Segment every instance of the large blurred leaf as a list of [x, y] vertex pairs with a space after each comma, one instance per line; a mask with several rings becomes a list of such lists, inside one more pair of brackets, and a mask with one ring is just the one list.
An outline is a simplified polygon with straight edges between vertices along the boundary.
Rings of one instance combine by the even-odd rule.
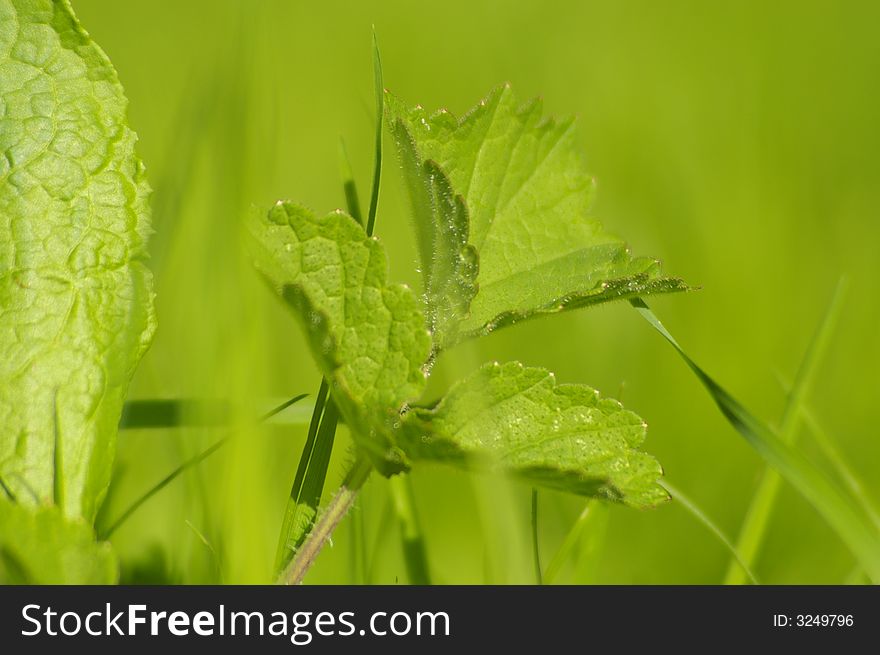
[[553, 373], [514, 362], [502, 365], [490, 363], [453, 387], [440, 403], [432, 409], [414, 409], [405, 416], [403, 448], [412, 459], [436, 460], [465, 467], [499, 469], [522, 478], [533, 484], [624, 503], [636, 507], [652, 506], [667, 499], [667, 494], [658, 483], [663, 471], [656, 460], [638, 449], [644, 440], [647, 426], [639, 416], [624, 409], [618, 401], [600, 397], [597, 391], [585, 385], [556, 383]]
[[116, 560], [108, 543], [98, 543], [91, 528], [83, 519], [67, 519], [58, 507], [28, 507], [0, 499], [0, 584], [114, 584], [118, 576]]
[[142, 165], [134, 151], [136, 136], [126, 125], [126, 98], [110, 61], [77, 22], [67, 1], [0, 0], [0, 153], [0, 277], [0, 476], [22, 504], [58, 503], [66, 516], [93, 518], [108, 485], [120, 412], [130, 379], [154, 332], [151, 277], [144, 263], [149, 225], [146, 184]]
[[[414, 211], [428, 303], [443, 301], [432, 325], [438, 347], [533, 316], [612, 300], [685, 289], [682, 280], [661, 277], [659, 263], [651, 258], [632, 258], [624, 242], [608, 234], [588, 213], [595, 185], [575, 144], [572, 119], [559, 122], [543, 117], [539, 99], [521, 106], [508, 86], [499, 87], [460, 120], [444, 110], [430, 115], [420, 107], [411, 110], [390, 94], [387, 100], [391, 129], [397, 141]], [[457, 304], [470, 304], [470, 313], [443, 309], [454, 304], [447, 289], [438, 295], [436, 278], [442, 270], [450, 271], [458, 290]], [[462, 228], [457, 196], [463, 198], [469, 218], [469, 231]], [[476, 269], [471, 248], [479, 254], [478, 290], [475, 295], [471, 278]], [[440, 171], [448, 177], [449, 189]]]
[[393, 451], [391, 433], [400, 419], [401, 408], [421, 395], [426, 377], [423, 368], [430, 350], [430, 339], [415, 293], [406, 286], [386, 283], [387, 265], [384, 250], [376, 239], [368, 237], [356, 220], [339, 211], [319, 218], [308, 210], [290, 203], [279, 203], [265, 216], [254, 216], [249, 223], [255, 265], [295, 311], [306, 332], [319, 365], [331, 385], [331, 393], [360, 446], [370, 454], [374, 464], [386, 474], [404, 468], [403, 454]]

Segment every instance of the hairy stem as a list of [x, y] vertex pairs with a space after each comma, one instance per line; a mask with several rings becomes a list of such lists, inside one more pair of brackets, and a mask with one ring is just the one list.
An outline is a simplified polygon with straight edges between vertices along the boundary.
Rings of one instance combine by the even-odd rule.
[[367, 479], [372, 468], [369, 462], [362, 458], [358, 458], [339, 489], [323, 512], [287, 567], [282, 572], [278, 580], [279, 584], [293, 585], [301, 582], [335, 529], [353, 505], [358, 492]]
[[[317, 462], [312, 458], [316, 450], [327, 451], [326, 444], [319, 449], [316, 445], [319, 439], [325, 436], [326, 431], [322, 430], [325, 408], [328, 404], [329, 385], [323, 377], [316, 398], [316, 399], [305, 443], [300, 458], [295, 478], [289, 495], [276, 554], [276, 570], [280, 570], [289, 562], [293, 552], [305, 538], [309, 527], [316, 514], [323, 488], [324, 475], [320, 475], [320, 484], [316, 488], [315, 469]], [[331, 434], [329, 448], [332, 449], [334, 434]], [[335, 433], [335, 422], [333, 428]]]
[[[351, 506], [358, 490], [366, 479], [371, 468], [369, 464], [359, 458], [354, 467], [324, 513], [312, 528], [312, 520], [316, 515], [322, 492], [338, 420], [338, 413], [331, 397], [320, 419], [320, 427], [316, 427], [317, 441], [313, 448], [315, 455], [304, 452], [299, 466], [302, 471], [305, 458], [309, 457], [303, 485], [304, 493], [295, 500], [292, 493], [286, 515], [277, 557], [278, 568], [283, 568], [280, 580], [292, 585], [300, 582], [329, 535]], [[375, 32], [373, 38], [373, 60], [375, 95], [377, 110], [373, 179], [370, 202], [365, 231], [371, 237], [375, 227], [382, 167], [382, 129], [384, 110], [384, 97], [381, 64]], [[357, 191], [344, 143], [340, 145], [340, 160], [344, 181], [344, 190], [350, 214], [361, 223]], [[321, 390], [326, 390], [327, 381], [323, 378]], [[317, 405], [313, 420], [318, 416]]]

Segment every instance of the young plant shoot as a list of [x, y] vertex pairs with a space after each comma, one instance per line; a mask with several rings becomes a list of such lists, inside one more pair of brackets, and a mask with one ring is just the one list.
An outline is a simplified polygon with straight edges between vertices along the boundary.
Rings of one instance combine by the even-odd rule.
[[[353, 217], [340, 210], [322, 216], [292, 202], [280, 201], [266, 214], [255, 214], [249, 224], [255, 266], [299, 318], [317, 362], [356, 445], [358, 470], [367, 466], [388, 477], [424, 462], [439, 462], [469, 470], [501, 471], [531, 484], [646, 509], [666, 500], [660, 463], [641, 449], [647, 426], [639, 416], [585, 384], [560, 384], [549, 371], [517, 362], [489, 362], [453, 386], [440, 401], [429, 402], [422, 396], [436, 356], [458, 343], [526, 319], [605, 302], [687, 289], [682, 280], [662, 276], [657, 260], [631, 256], [624, 242], [606, 233], [589, 212], [594, 186], [573, 139], [573, 122], [542, 118], [540, 102], [520, 103], [509, 86], [501, 86], [460, 120], [443, 110], [431, 115], [385, 93], [386, 124], [396, 143], [411, 204], [421, 260], [424, 293], [388, 281], [385, 249]], [[298, 583], [305, 570], [294, 553], [292, 564], [280, 579]], [[331, 531], [340, 517], [337, 500], [325, 511], [337, 520], [316, 522], [322, 531]], [[313, 535], [320, 545], [330, 532]]]

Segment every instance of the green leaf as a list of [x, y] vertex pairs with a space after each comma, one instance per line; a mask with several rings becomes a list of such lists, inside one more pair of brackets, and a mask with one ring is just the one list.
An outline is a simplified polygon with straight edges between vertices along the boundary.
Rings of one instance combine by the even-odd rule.
[[67, 519], [58, 507], [28, 507], [0, 499], [0, 584], [114, 584], [118, 577], [117, 563], [109, 544], [96, 542], [92, 529], [83, 519]]
[[432, 409], [415, 408], [406, 415], [400, 444], [411, 458], [447, 462], [461, 467], [500, 470], [517, 476], [532, 484], [619, 502], [636, 507], [650, 507], [668, 499], [658, 482], [663, 470], [654, 458], [639, 450], [646, 434], [646, 423], [615, 400], [600, 397], [598, 392], [588, 386], [576, 384], [557, 384], [552, 373], [513, 362], [502, 365], [495, 363], [484, 365], [474, 374], [459, 383]]
[[126, 98], [110, 61], [78, 23], [67, 1], [0, 0], [0, 175], [0, 388], [0, 475], [22, 504], [58, 504], [66, 516], [93, 519], [109, 484], [119, 412], [133, 371], [149, 344], [155, 327], [150, 274], [145, 265], [149, 221], [144, 168], [134, 152], [136, 136], [126, 125]]
[[[389, 94], [387, 102], [391, 130], [397, 142], [414, 211], [428, 303], [438, 303], [432, 326], [438, 348], [530, 317], [612, 300], [686, 289], [681, 279], [661, 277], [657, 260], [631, 257], [624, 242], [608, 234], [589, 214], [594, 185], [574, 140], [573, 120], [556, 121], [543, 117], [539, 99], [520, 105], [507, 85], [498, 88], [460, 120], [444, 110], [431, 115], [419, 106], [411, 110]], [[462, 196], [469, 215], [469, 231], [463, 227], [457, 197]], [[470, 248], [479, 253], [478, 291], [474, 294], [472, 275], [476, 268]], [[440, 282], [454, 287], [439, 294], [434, 290], [441, 272], [448, 276]], [[463, 315], [460, 307], [469, 305], [470, 313]]]
[[313, 353], [331, 387], [331, 394], [348, 424], [357, 444], [385, 476], [407, 469], [410, 459], [445, 461], [463, 467], [498, 469], [518, 476], [535, 485], [621, 502], [636, 507], [649, 507], [666, 500], [667, 494], [658, 483], [663, 470], [654, 458], [638, 450], [645, 437], [646, 423], [615, 400], [600, 398], [597, 391], [582, 385], [558, 385], [549, 372], [516, 364], [489, 364], [454, 387], [435, 408], [410, 408], [423, 392], [431, 342], [415, 294], [405, 286], [387, 284], [385, 255], [377, 239], [367, 237], [360, 225], [341, 210], [322, 217], [292, 203], [279, 203], [265, 216], [255, 216], [249, 223], [255, 265], [295, 311], [310, 340]]
[[367, 237], [361, 225], [341, 210], [319, 218], [305, 208], [281, 201], [265, 216], [254, 216], [249, 223], [253, 256], [258, 269], [291, 306], [304, 327], [321, 370], [331, 385], [331, 394], [350, 428], [358, 446], [367, 452], [378, 469], [386, 475], [406, 468], [405, 456], [394, 445], [394, 428], [400, 423], [400, 410], [421, 395], [427, 377], [423, 367], [430, 351], [430, 338], [415, 293], [404, 285], [386, 283], [387, 263], [383, 248], [376, 238]]

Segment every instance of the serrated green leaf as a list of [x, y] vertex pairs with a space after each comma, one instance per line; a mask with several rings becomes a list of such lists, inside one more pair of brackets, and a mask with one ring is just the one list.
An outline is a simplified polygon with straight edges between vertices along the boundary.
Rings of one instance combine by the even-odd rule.
[[[543, 117], [539, 99], [520, 105], [507, 85], [498, 88], [460, 120], [444, 110], [430, 116], [421, 106], [411, 110], [389, 94], [387, 101], [390, 125], [400, 151], [415, 216], [428, 297], [432, 301], [429, 282], [440, 262], [455, 272], [462, 249], [459, 241], [431, 239], [435, 231], [462, 232], [451, 215], [426, 192], [435, 176], [432, 160], [448, 177], [452, 195], [461, 194], [471, 217], [468, 241], [479, 254], [478, 290], [471, 301], [464, 286], [457, 303], [470, 304], [470, 313], [453, 326], [440, 323], [438, 347], [533, 316], [612, 300], [686, 289], [681, 279], [661, 277], [659, 263], [651, 258], [632, 258], [624, 242], [608, 234], [589, 214], [594, 185], [573, 138], [573, 120], [556, 121]], [[458, 322], [460, 311], [445, 320]]]
[[0, 475], [22, 504], [58, 504], [66, 516], [93, 519], [108, 485], [120, 412], [130, 379], [154, 332], [151, 279], [145, 264], [149, 221], [144, 168], [134, 152], [136, 136], [125, 124], [126, 98], [110, 61], [78, 23], [67, 0], [0, 0], [0, 295]]
[[28, 507], [0, 499], [0, 584], [112, 584], [117, 581], [118, 573], [116, 559], [108, 543], [98, 543], [91, 528], [83, 519], [67, 519], [58, 507]]
[[447, 462], [461, 467], [497, 469], [520, 477], [532, 484], [620, 502], [635, 507], [649, 507], [667, 499], [667, 494], [658, 482], [663, 470], [654, 458], [639, 450], [646, 434], [646, 423], [635, 413], [625, 410], [618, 401], [600, 397], [598, 392], [588, 386], [576, 384], [557, 384], [552, 373], [513, 362], [502, 365], [494, 363], [483, 366], [476, 373], [455, 385], [438, 405], [430, 409], [415, 408], [405, 416], [400, 444], [411, 458]]
[[360, 447], [369, 453], [378, 470], [386, 474], [406, 468], [403, 454], [393, 447], [393, 431], [400, 421], [400, 411], [423, 392], [426, 376], [423, 368], [430, 350], [430, 338], [415, 293], [404, 285], [387, 283], [387, 262], [383, 248], [376, 238], [367, 237], [362, 227], [351, 217], [340, 211], [319, 217], [302, 207], [289, 203], [279, 203], [265, 216], [254, 215], [249, 223], [255, 265], [285, 299], [303, 325], [321, 369], [331, 385], [331, 393]]

